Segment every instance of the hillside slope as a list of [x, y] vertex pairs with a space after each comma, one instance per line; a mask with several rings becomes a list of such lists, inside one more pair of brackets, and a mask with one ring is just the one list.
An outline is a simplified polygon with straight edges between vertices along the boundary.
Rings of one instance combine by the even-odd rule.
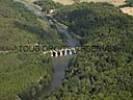
[[81, 42], [82, 49], [78, 51], [78, 56], [73, 63], [66, 72], [66, 78], [65, 78], [61, 88], [53, 93], [54, 94], [47, 98], [41, 99], [44, 100], [100, 100], [132, 100], [133, 98], [133, 44], [133, 17], [131, 16], [124, 15], [118, 8], [108, 4], [104, 3], [80, 3], [82, 4], [77, 4], [65, 7], [60, 10], [55, 17], [59, 21], [68, 25], [69, 29], [78, 35]]
[[[0, 100], [16, 100], [17, 95], [20, 94], [25, 94], [35, 96], [36, 94], [31, 95], [33, 94], [31, 92], [27, 92], [32, 88], [30, 87], [35, 87], [35, 89], [38, 89], [36, 84], [47, 85], [51, 79], [52, 71], [52, 64], [48, 55], [45, 56], [41, 54], [43, 53], [37, 52], [22, 52], [18, 51], [16, 52], [2, 53], [0, 52]], [[37, 17], [31, 12], [27, 10], [24, 6], [24, 5], [18, 3], [14, 3], [13, 0], [0, 0], [0, 51], [6, 50], [15, 46], [19, 49], [19, 46], [32, 45], [39, 43], [48, 47], [55, 45], [58, 46], [62, 45], [62, 43], [60, 37], [56, 31], [49, 26], [48, 22], [41, 19]], [[42, 81], [40, 84], [39, 81], [37, 81], [41, 79]], [[38, 91], [40, 90], [35, 90]]]

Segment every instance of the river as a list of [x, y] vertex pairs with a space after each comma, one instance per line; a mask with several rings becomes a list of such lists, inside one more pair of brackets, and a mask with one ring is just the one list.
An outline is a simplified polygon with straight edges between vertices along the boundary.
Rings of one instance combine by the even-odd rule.
[[[48, 89], [43, 91], [39, 94], [41, 94], [39, 98], [40, 100], [40, 98], [44, 98], [44, 96], [48, 95], [52, 92], [60, 87], [62, 83], [65, 76], [65, 70], [67, 69], [70, 62], [70, 60], [72, 60], [75, 55], [73, 55], [69, 56], [71, 55], [67, 56], [55, 58], [52, 58], [53, 68], [53, 76], [52, 80], [50, 84], [47, 88]], [[52, 19], [54, 24], [56, 25], [56, 28], [59, 33], [65, 37], [65, 44], [69, 47], [74, 47], [79, 46], [79, 42], [78, 40], [73, 38], [68, 30], [68, 28], [64, 25], [60, 23], [54, 19]], [[25, 5], [25, 8], [26, 6], [28, 10], [32, 11], [35, 15], [43, 18], [49, 22], [49, 24], [51, 24], [50, 22], [45, 15], [42, 14], [41, 9], [41, 8], [33, 4], [30, 4], [21, 0], [13, 0], [19, 2]]]

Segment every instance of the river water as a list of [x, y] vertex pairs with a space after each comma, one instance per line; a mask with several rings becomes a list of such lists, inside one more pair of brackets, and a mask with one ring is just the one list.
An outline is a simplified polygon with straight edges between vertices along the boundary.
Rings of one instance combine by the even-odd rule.
[[[47, 95], [48, 95], [52, 92], [60, 87], [62, 83], [65, 76], [65, 70], [67, 69], [70, 62], [70, 60], [71, 60], [76, 56], [74, 55], [70, 55], [61, 57], [53, 58], [52, 57], [53, 69], [53, 76], [52, 80], [50, 84], [47, 88], [47, 90], [41, 91], [43, 92], [39, 94], [41, 94], [39, 98], [39, 99], [43, 98]], [[65, 37], [65, 44], [69, 47], [74, 47], [79, 46], [79, 42], [78, 40], [73, 38], [68, 30], [65, 25], [62, 24], [58, 22], [55, 23], [55, 18], [53, 22], [55, 25], [56, 23], [56, 28], [58, 32], [59, 33]], [[42, 14], [41, 10], [42, 9], [37, 6], [33, 4], [29, 4], [23, 1], [19, 0], [13, 0], [21, 3], [23, 3], [27, 8], [27, 9], [31, 11], [37, 16], [45, 18], [45, 22], [46, 20], [47, 19], [45, 15]]]

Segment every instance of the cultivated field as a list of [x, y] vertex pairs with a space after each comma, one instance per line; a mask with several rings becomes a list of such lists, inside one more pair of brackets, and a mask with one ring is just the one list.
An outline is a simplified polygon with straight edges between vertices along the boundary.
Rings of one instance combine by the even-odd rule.
[[73, 0], [54, 0], [52, 1], [58, 2], [64, 5], [69, 5], [74, 3]]
[[[80, 0], [80, 2], [106, 2], [116, 5], [123, 5], [125, 2], [125, 0]], [[74, 0], [54, 0], [52, 1], [58, 2], [65, 5], [69, 5], [74, 3]]]

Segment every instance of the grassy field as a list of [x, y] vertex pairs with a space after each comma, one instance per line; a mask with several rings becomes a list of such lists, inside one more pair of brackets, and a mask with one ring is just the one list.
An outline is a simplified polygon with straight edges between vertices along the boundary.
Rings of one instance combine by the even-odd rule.
[[[17, 3], [15, 3], [11, 0], [0, 0], [0, 50], [1, 52], [2, 47], [12, 47], [16, 45], [23, 45], [40, 43], [46, 45], [50, 46], [55, 44], [60, 45], [62, 44], [61, 40], [57, 32], [53, 29], [51, 29], [47, 22], [44, 21], [35, 16], [32, 12], [28, 11], [24, 6], [24, 5]], [[49, 56], [45, 56], [40, 53], [28, 53], [16, 52], [18, 53], [14, 53], [0, 54], [0, 100], [16, 100], [16, 95], [24, 92], [28, 90], [33, 86], [35, 86], [38, 84], [38, 80], [42, 77], [44, 86], [45, 84], [46, 86], [51, 79], [52, 71], [52, 64], [50, 59]]]
[[[17, 94], [20, 94], [27, 91], [33, 86], [37, 85], [38, 83], [39, 78], [42, 77], [43, 77], [44, 83], [46, 86], [51, 79], [51, 70], [52, 66], [50, 62], [46, 62], [48, 61], [48, 59], [40, 54], [26, 54], [20, 53], [18, 54], [14, 53], [10, 53], [12, 54], [4, 55], [0, 55], [0, 100], [15, 100]], [[45, 60], [45, 64], [44, 62]]]

